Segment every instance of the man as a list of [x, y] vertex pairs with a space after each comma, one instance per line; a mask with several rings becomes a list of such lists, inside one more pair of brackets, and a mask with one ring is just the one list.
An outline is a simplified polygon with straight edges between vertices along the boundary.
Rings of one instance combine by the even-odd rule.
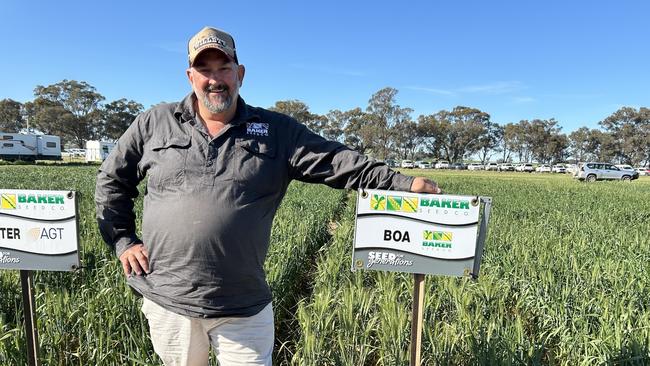
[[[186, 72], [193, 91], [179, 103], [159, 105], [139, 115], [120, 139], [116, 147], [101, 167], [97, 178], [96, 197], [98, 222], [103, 238], [115, 251], [121, 262], [129, 285], [143, 296], [142, 310], [148, 320], [154, 349], [167, 365], [206, 365], [211, 344], [221, 365], [270, 365], [273, 342], [273, 315], [270, 289], [266, 282], [263, 266], [269, 243], [272, 220], [291, 180], [324, 183], [335, 188], [354, 188], [365, 187], [435, 193], [441, 192], [433, 181], [410, 177], [391, 171], [386, 165], [372, 161], [339, 143], [325, 140], [288, 116], [247, 105], [239, 94], [246, 70], [239, 64], [233, 38], [225, 32], [206, 27], [190, 39], [188, 46], [189, 66]], [[138, 195], [137, 184], [148, 175], [144, 205], [141, 240], [136, 236], [133, 200]]]

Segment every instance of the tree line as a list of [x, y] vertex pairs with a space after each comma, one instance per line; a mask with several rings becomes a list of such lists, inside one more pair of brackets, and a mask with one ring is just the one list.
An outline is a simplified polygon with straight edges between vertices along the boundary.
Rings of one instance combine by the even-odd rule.
[[117, 140], [132, 122], [137, 115], [144, 110], [142, 104], [124, 98], [106, 103], [105, 98], [90, 84], [73, 80], [65, 80], [48, 86], [37, 86], [34, 90], [34, 99], [24, 104], [10, 99], [0, 100], [0, 131], [7, 132], [32, 131], [36, 130], [46, 134], [60, 136], [63, 144], [83, 148], [87, 140]]
[[[412, 109], [398, 105], [396, 101], [397, 89], [386, 87], [371, 96], [365, 109], [358, 107], [347, 111], [333, 110], [324, 115], [312, 113], [307, 104], [299, 100], [278, 101], [269, 109], [289, 115], [326, 138], [339, 141], [361, 152], [379, 159], [431, 159], [461, 162], [468, 159], [503, 162], [534, 162], [545, 163], [594, 160], [641, 165], [650, 163], [650, 108], [622, 107], [599, 123], [600, 129], [580, 128], [566, 135], [556, 119], [536, 119], [502, 123], [493, 122], [488, 113], [472, 107], [457, 106], [451, 110], [442, 110], [430, 115], [420, 115], [413, 120]], [[0, 132], [16, 132], [27, 129], [35, 129], [44, 133], [60, 136], [66, 144], [82, 147], [90, 139], [117, 140], [143, 108], [142, 104], [124, 98], [104, 104], [104, 98], [94, 87], [83, 81], [64, 80], [52, 85], [35, 87], [33, 100], [23, 104], [10, 99], [0, 100]]]
[[599, 161], [624, 163], [634, 165], [650, 164], [650, 108], [622, 107], [599, 123], [601, 129], [580, 128], [568, 134], [562, 133], [562, 128], [554, 118], [525, 120], [517, 122], [498, 123], [492, 120], [488, 113], [472, 107], [458, 106], [450, 110], [442, 110], [430, 115], [421, 115], [413, 120], [411, 108], [402, 107], [395, 102], [398, 90], [389, 87], [380, 90], [371, 96], [364, 111], [358, 107], [347, 111], [333, 110], [324, 115], [312, 114], [305, 103], [298, 100], [278, 101], [271, 109], [292, 116], [326, 138], [342, 142], [363, 153], [369, 154], [379, 159], [429, 159], [462, 162], [467, 159], [480, 160], [483, 164], [489, 161], [504, 162], [536, 162], [541, 163]]

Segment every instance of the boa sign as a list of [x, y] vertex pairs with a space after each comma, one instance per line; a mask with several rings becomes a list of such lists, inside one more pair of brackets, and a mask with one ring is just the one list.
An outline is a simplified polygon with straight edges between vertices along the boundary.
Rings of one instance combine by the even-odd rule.
[[[478, 245], [481, 205], [485, 198], [466, 196], [421, 194], [394, 191], [364, 190], [358, 196], [353, 261], [352, 270], [365, 269], [428, 274], [459, 276], [478, 273], [478, 268], [475, 269], [475, 259], [482, 255], [482, 244]], [[487, 227], [487, 215], [483, 215]]]
[[79, 267], [77, 217], [77, 208], [75, 192], [62, 191], [4, 190], [0, 189], [0, 269], [41, 270], [70, 271]]

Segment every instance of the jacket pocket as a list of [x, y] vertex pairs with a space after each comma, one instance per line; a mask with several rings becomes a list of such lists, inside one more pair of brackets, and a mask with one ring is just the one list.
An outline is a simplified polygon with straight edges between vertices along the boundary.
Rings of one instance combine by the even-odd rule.
[[185, 167], [188, 151], [191, 145], [191, 141], [189, 136], [184, 136], [180, 137], [172, 137], [153, 140], [150, 144], [150, 150], [152, 154], [152, 166], [149, 171], [149, 184], [153, 186], [160, 187], [171, 185], [175, 186], [183, 184], [185, 173]]
[[272, 140], [245, 139], [247, 140], [236, 140], [235, 161], [236, 165], [235, 172], [235, 181], [238, 183], [244, 194], [257, 196], [269, 194], [276, 191], [286, 179], [286, 162], [281, 161], [277, 156], [276, 146]]

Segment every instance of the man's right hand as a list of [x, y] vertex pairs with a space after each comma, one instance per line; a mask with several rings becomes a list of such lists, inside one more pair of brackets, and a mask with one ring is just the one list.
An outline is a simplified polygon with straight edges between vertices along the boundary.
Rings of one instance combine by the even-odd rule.
[[122, 254], [119, 258], [122, 264], [123, 269], [125, 276], [129, 277], [133, 271], [137, 275], [142, 275], [144, 271], [146, 273], [150, 273], [149, 270], [148, 253], [143, 244], [136, 244], [131, 247], [122, 253]]

